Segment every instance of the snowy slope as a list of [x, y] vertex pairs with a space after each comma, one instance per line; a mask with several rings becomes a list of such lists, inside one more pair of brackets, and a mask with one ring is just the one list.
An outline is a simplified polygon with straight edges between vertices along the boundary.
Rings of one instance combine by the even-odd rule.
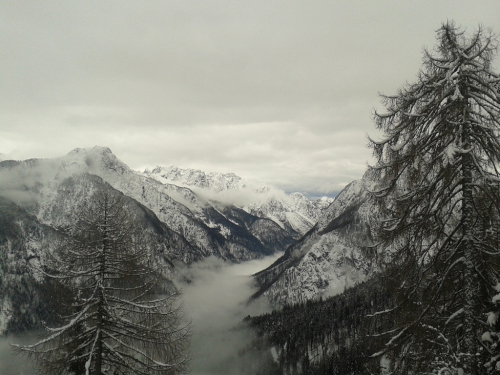
[[96, 191], [110, 186], [117, 194], [125, 194], [127, 206], [148, 237], [152, 253], [171, 270], [175, 262], [191, 263], [212, 255], [235, 262], [257, 258], [287, 249], [299, 234], [310, 229], [331, 200], [309, 201], [303, 194], [296, 193], [287, 195], [268, 187], [251, 189], [238, 177], [233, 174], [224, 175], [195, 173], [188, 173], [184, 180], [176, 179], [181, 186], [174, 184], [171, 178], [162, 180], [161, 176], [133, 171], [106, 147], [96, 147], [89, 149], [76, 149], [61, 157], [51, 159], [7, 160], [0, 163], [0, 332], [36, 327], [43, 318], [43, 305], [38, 291], [41, 286], [30, 269], [30, 264], [44, 258], [46, 251], [50, 251], [78, 214], [77, 207]]
[[260, 289], [254, 297], [263, 296], [276, 306], [304, 301], [321, 296], [339, 293], [346, 287], [362, 280], [373, 271], [373, 263], [366, 247], [372, 244], [369, 220], [378, 212], [369, 197], [367, 187], [369, 183], [364, 179], [350, 183], [338, 196], [325, 212], [313, 229], [294, 245], [287, 250], [284, 255], [271, 266], [255, 275], [256, 282]]
[[173, 184], [180, 186], [188, 187], [206, 201], [226, 205], [233, 205], [246, 211], [256, 216], [273, 220], [291, 236], [298, 239], [313, 227], [323, 211], [334, 199], [324, 198], [313, 201], [308, 200], [302, 193], [295, 193], [287, 194], [273, 187], [260, 185], [253, 182], [246, 181], [232, 173], [223, 174], [214, 172], [208, 173], [198, 170], [180, 168], [171, 166], [172, 167], [157, 167], [151, 171], [144, 171], [145, 175], [166, 185]]
[[[31, 210], [43, 224], [54, 226], [63, 226], [66, 220], [64, 212], [54, 211], [53, 207], [62, 199], [69, 207], [73, 200], [78, 201], [78, 194], [67, 188], [65, 196], [61, 196], [59, 189], [65, 179], [81, 174], [97, 175], [116, 189], [150, 209], [169, 229], [183, 238], [189, 245], [189, 252], [185, 254], [177, 254], [175, 258], [188, 263], [211, 255], [234, 261], [239, 261], [258, 258], [278, 251], [282, 251], [293, 242], [293, 238], [275, 223], [268, 220], [257, 228], [236, 223], [234, 219], [222, 213], [220, 208], [213, 205], [188, 188], [162, 183], [141, 173], [132, 170], [117, 158], [107, 147], [95, 147], [91, 149], [76, 149], [63, 157], [51, 159], [34, 159], [21, 162], [8, 161], [2, 162], [2, 180], [13, 181], [12, 186], [2, 186], [2, 194], [15, 196], [19, 194], [26, 195], [25, 199], [33, 199], [36, 203], [31, 205]], [[269, 230], [276, 233], [277, 240], [272, 243], [272, 247], [259, 239], [260, 233], [267, 224]]]

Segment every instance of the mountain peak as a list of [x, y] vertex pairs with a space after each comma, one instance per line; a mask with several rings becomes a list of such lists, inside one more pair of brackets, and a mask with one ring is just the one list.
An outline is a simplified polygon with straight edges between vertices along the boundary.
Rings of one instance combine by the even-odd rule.
[[86, 153], [86, 149], [84, 148], [76, 148], [72, 150], [67, 154], [70, 155], [77, 155], [82, 153]]
[[99, 146], [97, 145], [91, 148], [76, 148], [72, 150], [68, 153], [68, 155], [72, 155], [91, 154], [89, 153], [98, 154], [113, 154], [110, 148], [103, 146]]
[[238, 176], [233, 173], [225, 173], [211, 172], [207, 173], [197, 169], [185, 169], [173, 166], [165, 167], [158, 166], [151, 171], [144, 171], [145, 174], [161, 182], [174, 184], [187, 187], [194, 187], [204, 189], [208, 189], [217, 192], [241, 188], [245, 186], [245, 182]]
[[110, 148], [103, 146], [99, 146], [95, 145], [91, 150], [91, 151], [96, 152], [103, 154], [113, 154]]

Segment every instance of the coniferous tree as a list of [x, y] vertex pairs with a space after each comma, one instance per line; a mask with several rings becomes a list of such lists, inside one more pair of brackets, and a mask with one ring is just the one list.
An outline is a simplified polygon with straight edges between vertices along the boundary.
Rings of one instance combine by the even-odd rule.
[[414, 84], [407, 84], [394, 96], [382, 96], [387, 113], [375, 113], [376, 126], [385, 133], [381, 141], [369, 140], [378, 163], [371, 168], [371, 175], [379, 184], [374, 193], [381, 203], [386, 219], [380, 223], [376, 232], [385, 262], [390, 262], [398, 293], [396, 311], [399, 328], [388, 333], [386, 348], [380, 354], [392, 351], [394, 367], [399, 374], [407, 370], [426, 372], [446, 368], [457, 373], [482, 374], [489, 350], [481, 340], [487, 309], [499, 278], [498, 265], [500, 258], [498, 243], [500, 208], [499, 186], [500, 176], [500, 77], [492, 71], [491, 62], [498, 45], [495, 37], [481, 29], [469, 37], [451, 22], [442, 26], [437, 33], [438, 44], [434, 52], [425, 51], [423, 68]]
[[44, 271], [47, 277], [63, 283], [73, 291], [71, 310], [61, 326], [47, 329], [47, 337], [33, 345], [16, 348], [34, 358], [38, 374], [84, 374], [88, 375], [115, 374], [179, 374], [186, 373], [189, 327], [180, 325], [180, 307], [176, 302], [179, 296], [178, 292], [167, 291], [161, 284], [165, 279], [126, 209], [122, 196], [110, 189], [95, 193], [89, 205], [83, 208], [80, 217], [68, 239], [52, 257], [49, 270]]

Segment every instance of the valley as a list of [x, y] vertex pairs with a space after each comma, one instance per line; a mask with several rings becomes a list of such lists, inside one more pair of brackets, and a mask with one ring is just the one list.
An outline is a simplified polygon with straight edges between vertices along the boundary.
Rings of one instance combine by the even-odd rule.
[[255, 351], [255, 343], [260, 340], [243, 321], [244, 316], [255, 316], [295, 303], [303, 303], [337, 294], [363, 280], [374, 271], [372, 261], [363, 251], [363, 246], [371, 245], [369, 222], [372, 209], [366, 195], [366, 182], [353, 182], [335, 200], [328, 198], [311, 201], [299, 193], [288, 194], [271, 186], [255, 186], [233, 174], [207, 174], [201, 171], [161, 167], [143, 173], [131, 170], [105, 147], [95, 147], [91, 149], [77, 149], [60, 158], [22, 161], [5, 161], [0, 163], [3, 223], [0, 240], [0, 250], [4, 260], [0, 288], [2, 303], [2, 331], [15, 341], [27, 332], [40, 329], [57, 305], [36, 269], [45, 263], [48, 255], [55, 251], [78, 217], [78, 208], [95, 193], [107, 189], [115, 195], [122, 195], [127, 209], [146, 237], [151, 257], [160, 263], [175, 286], [183, 291], [185, 319], [192, 322], [192, 371], [196, 374], [251, 374], [276, 365], [276, 354], [263, 343]]
[[500, 375], [500, 61], [499, 2], [333, 1], [2, 1], [0, 7], [0, 197], [0, 375]]
[[[191, 323], [192, 331], [190, 354], [192, 358], [190, 369], [192, 375], [220, 374], [249, 375], [258, 370], [258, 366], [261, 362], [258, 357], [259, 353], [250, 352], [246, 355], [242, 353], [252, 346], [255, 337], [250, 329], [242, 326], [243, 319], [247, 314], [256, 315], [271, 311], [265, 300], [248, 304], [249, 299], [256, 289], [253, 284], [251, 275], [277, 260], [276, 256], [240, 263], [231, 263], [215, 257], [210, 257], [189, 266], [180, 266], [174, 278], [175, 285], [182, 290], [182, 303], [184, 307], [184, 323]], [[9, 343], [28, 345], [35, 343], [44, 331], [29, 331], [9, 334], [0, 338], [0, 374], [5, 375], [28, 375], [32, 373], [31, 364], [24, 358], [13, 353]]]

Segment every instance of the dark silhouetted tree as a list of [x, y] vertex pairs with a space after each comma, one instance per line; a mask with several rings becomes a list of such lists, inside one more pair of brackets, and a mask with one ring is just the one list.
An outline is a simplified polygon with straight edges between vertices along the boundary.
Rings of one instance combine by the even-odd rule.
[[378, 163], [371, 168], [371, 176], [379, 183], [373, 194], [380, 200], [386, 219], [379, 224], [377, 235], [384, 259], [391, 265], [394, 280], [399, 280], [396, 313], [398, 328], [388, 333], [386, 349], [377, 354], [392, 352], [393, 367], [397, 374], [411, 369], [415, 373], [448, 368], [450, 372], [478, 375], [485, 372], [484, 364], [490, 350], [481, 339], [485, 326], [484, 314], [488, 312], [495, 287], [499, 280], [498, 265], [500, 258], [498, 244], [500, 208], [499, 186], [500, 178], [500, 115], [499, 76], [491, 70], [492, 58], [497, 49], [497, 40], [481, 28], [469, 37], [451, 22], [437, 30], [437, 45], [434, 52], [424, 51], [424, 62], [415, 84], [406, 84], [395, 96], [382, 96], [387, 113], [375, 113], [376, 126], [385, 133], [381, 141], [369, 140]]
[[167, 291], [162, 285], [166, 280], [124, 205], [123, 197], [109, 188], [95, 194], [87, 206], [83, 208], [78, 221], [72, 229], [72, 234], [53, 256], [49, 269], [45, 271], [47, 277], [59, 281], [73, 291], [71, 310], [61, 326], [48, 329], [47, 337], [33, 345], [16, 348], [34, 358], [38, 374], [90, 374], [94, 375], [109, 374], [181, 374], [187, 372], [187, 355], [189, 327], [181, 324], [180, 306], [177, 302], [178, 292]]

